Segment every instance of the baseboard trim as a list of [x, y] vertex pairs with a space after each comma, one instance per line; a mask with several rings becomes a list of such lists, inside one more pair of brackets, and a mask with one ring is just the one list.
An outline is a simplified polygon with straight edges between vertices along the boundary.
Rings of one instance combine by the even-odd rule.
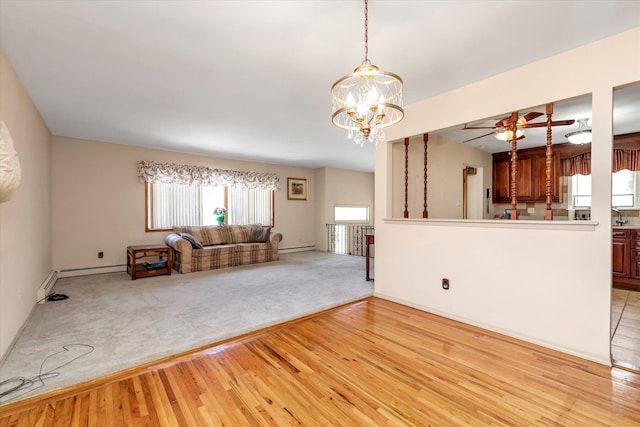
[[59, 274], [59, 270], [52, 270], [45, 279], [40, 286], [36, 293], [36, 301], [38, 304], [42, 304], [46, 302], [46, 298], [51, 292], [54, 286], [56, 281]]
[[108, 273], [119, 272], [126, 272], [126, 264], [116, 265], [105, 266], [91, 267], [71, 269], [63, 269], [59, 271], [59, 277], [71, 277], [87, 275], [91, 275]]
[[292, 253], [297, 252], [312, 251], [316, 250], [316, 246], [315, 245], [311, 245], [311, 246], [289, 247], [291, 248], [280, 248], [278, 252], [281, 253]]
[[426, 312], [466, 324], [473, 326], [526, 342], [559, 352], [565, 354], [594, 362], [610, 367], [613, 365], [611, 359], [603, 359], [571, 350], [548, 342], [500, 328], [480, 322], [473, 321], [464, 317], [453, 315], [450, 313], [444, 312], [425, 306], [377, 292], [374, 292], [374, 296], [383, 299], [420, 310]]

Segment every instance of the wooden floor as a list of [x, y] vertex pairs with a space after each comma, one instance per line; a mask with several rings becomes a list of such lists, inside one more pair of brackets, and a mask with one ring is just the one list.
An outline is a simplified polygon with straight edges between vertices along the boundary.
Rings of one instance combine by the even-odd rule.
[[372, 297], [366, 300], [273, 328], [193, 354], [183, 356], [53, 396], [0, 406], [0, 426], [223, 426], [339, 425], [344, 426], [420, 426], [493, 425], [516, 426], [548, 425], [571, 426], [640, 426], [640, 375], [589, 362]]

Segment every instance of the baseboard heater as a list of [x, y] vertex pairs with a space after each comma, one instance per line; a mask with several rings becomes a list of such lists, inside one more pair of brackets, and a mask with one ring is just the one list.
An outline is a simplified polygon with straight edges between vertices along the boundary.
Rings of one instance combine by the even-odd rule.
[[292, 247], [288, 248], [281, 248], [279, 249], [279, 253], [289, 253], [306, 251], [310, 251], [315, 250], [315, 245], [311, 245], [309, 246]]
[[45, 303], [47, 297], [51, 292], [55, 284], [59, 274], [59, 271], [55, 270], [52, 270], [41, 285], [37, 291], [37, 303], [41, 304]]
[[60, 277], [68, 277], [88, 275], [109, 273], [126, 271], [126, 264], [122, 264], [120, 265], [99, 266], [93, 267], [87, 267], [72, 269], [66, 269], [60, 270]]

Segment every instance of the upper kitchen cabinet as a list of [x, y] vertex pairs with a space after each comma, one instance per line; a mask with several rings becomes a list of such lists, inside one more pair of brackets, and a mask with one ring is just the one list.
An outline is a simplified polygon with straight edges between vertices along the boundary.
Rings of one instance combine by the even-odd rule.
[[[546, 147], [541, 147], [518, 150], [517, 164], [518, 200], [524, 202], [537, 202], [544, 203], [546, 199]], [[510, 203], [510, 191], [512, 179], [511, 168], [511, 151], [493, 154], [493, 203]], [[552, 202], [561, 202], [560, 181], [560, 154], [556, 152], [552, 154], [551, 172], [552, 194]]]

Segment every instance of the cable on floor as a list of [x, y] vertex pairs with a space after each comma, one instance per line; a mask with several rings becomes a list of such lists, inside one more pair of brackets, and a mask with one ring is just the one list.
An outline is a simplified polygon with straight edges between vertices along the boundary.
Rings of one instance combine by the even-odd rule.
[[[0, 400], [3, 403], [10, 402], [44, 387], [46, 379], [53, 378], [61, 375], [58, 370], [81, 358], [86, 356], [94, 351], [96, 347], [86, 344], [67, 344], [62, 346], [61, 350], [48, 355], [42, 362], [38, 374], [30, 378], [22, 377], [15, 377], [4, 380], [0, 382]], [[69, 350], [74, 347], [84, 348], [84, 351], [77, 356], [60, 365], [44, 371], [44, 367], [47, 361], [53, 357], [71, 351]], [[5, 397], [10, 397], [6, 400], [4, 400]]]

